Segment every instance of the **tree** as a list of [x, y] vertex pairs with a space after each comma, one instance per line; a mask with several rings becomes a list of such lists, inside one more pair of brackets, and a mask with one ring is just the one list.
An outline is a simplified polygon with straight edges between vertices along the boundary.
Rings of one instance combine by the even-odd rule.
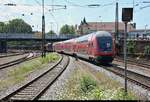
[[2, 22], [0, 22], [0, 33], [3, 33], [4, 31], [5, 24]]
[[136, 43], [133, 41], [128, 41], [127, 44], [127, 49], [128, 53], [133, 54], [135, 53], [135, 47]]
[[66, 24], [63, 26], [62, 27], [60, 30], [60, 34], [75, 34], [75, 30], [74, 26], [71, 26]]
[[146, 55], [150, 55], [150, 45], [148, 45], [144, 47], [144, 54]]
[[74, 26], [71, 26], [70, 29], [70, 34], [75, 34], [75, 30]]
[[6, 25], [4, 22], [0, 22], [0, 33], [31, 33], [32, 31], [32, 27], [21, 19], [12, 19], [14, 20], [10, 20]]
[[31, 33], [32, 31], [32, 27], [21, 19], [14, 19], [10, 21], [9, 22], [7, 26], [9, 27], [7, 28], [9, 33]]
[[50, 30], [47, 34], [51, 35], [56, 34], [53, 30]]

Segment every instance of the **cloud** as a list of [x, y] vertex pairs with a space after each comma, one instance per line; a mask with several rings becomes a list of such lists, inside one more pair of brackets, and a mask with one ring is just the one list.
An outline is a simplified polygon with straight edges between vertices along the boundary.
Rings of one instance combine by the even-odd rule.
[[[16, 18], [20, 18], [24, 20], [26, 22], [32, 26], [33, 25], [34, 25], [33, 29], [35, 30], [39, 29], [37, 30], [41, 31], [42, 23], [42, 9], [40, 5], [38, 4], [33, 0], [0, 0], [0, 5], [1, 3], [0, 10], [1, 14], [0, 19], [0, 21], [8, 21]], [[53, 17], [51, 16], [49, 11], [47, 10], [51, 8], [50, 7], [46, 7], [45, 10], [46, 25], [45, 29], [47, 33], [50, 30], [51, 26], [49, 23], [50, 21], [55, 22], [55, 21]], [[58, 24], [54, 23], [53, 26], [53, 30], [57, 31]], [[18, 6], [9, 6], [3, 5], [8, 3], [13, 3], [17, 5]], [[74, 23], [71, 21], [73, 21], [70, 16], [70, 14], [67, 18], [70, 20], [64, 23]], [[37, 0], [40, 2], [41, 4], [41, 0]], [[62, 25], [61, 23], [59, 26], [59, 28], [61, 24]], [[33, 15], [30, 14], [33, 13]], [[21, 15], [24, 14], [24, 16]], [[59, 16], [61, 15], [59, 14], [58, 14]], [[62, 20], [64, 21], [63, 18]], [[54, 21], [52, 21], [53, 19]]]

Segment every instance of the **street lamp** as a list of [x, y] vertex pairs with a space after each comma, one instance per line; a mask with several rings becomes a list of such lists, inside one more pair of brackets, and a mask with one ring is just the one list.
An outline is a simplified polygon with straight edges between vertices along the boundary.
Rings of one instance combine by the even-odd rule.
[[101, 25], [101, 30], [103, 30], [102, 20], [102, 16], [99, 16]]
[[147, 31], [146, 33], [146, 28], [148, 25], [146, 23], [145, 28], [144, 36], [143, 37], [145, 38]]
[[145, 28], [145, 35], [146, 33], [146, 28], [148, 25], [146, 23]]

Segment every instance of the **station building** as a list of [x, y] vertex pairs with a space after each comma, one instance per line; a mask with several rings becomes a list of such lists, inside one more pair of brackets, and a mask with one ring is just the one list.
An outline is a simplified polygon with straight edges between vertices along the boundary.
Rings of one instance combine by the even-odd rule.
[[[86, 23], [82, 23], [78, 26], [76, 32], [77, 30], [77, 34], [82, 35], [82, 34], [86, 34], [97, 31], [103, 31], [101, 30], [107, 31], [111, 33], [114, 33], [115, 31], [115, 22], [88, 22]], [[118, 28], [119, 33], [122, 33], [120, 34], [124, 33], [125, 25], [123, 22], [119, 22], [118, 24], [119, 30]], [[128, 32], [132, 31], [136, 29], [135, 24], [130, 23], [129, 25], [128, 23], [128, 29], [127, 27], [128, 31]]]

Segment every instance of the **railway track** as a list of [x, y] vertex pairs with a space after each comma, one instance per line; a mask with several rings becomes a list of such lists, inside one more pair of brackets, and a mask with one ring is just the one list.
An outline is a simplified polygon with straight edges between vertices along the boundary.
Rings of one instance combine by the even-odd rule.
[[14, 56], [25, 54], [26, 53], [16, 53], [14, 54], [2, 55], [0, 57], [1, 58]]
[[31, 56], [27, 55], [27, 56], [20, 58], [16, 60], [12, 61], [2, 64], [0, 64], [0, 70], [6, 68], [19, 64], [25, 61], [26, 61], [30, 60], [39, 56], [40, 55], [35, 56]]
[[28, 83], [22, 86], [18, 89], [6, 96], [1, 99], [1, 101], [6, 102], [6, 101], [23, 100], [38, 100], [44, 93], [57, 79], [63, 72], [67, 67], [69, 63], [69, 57], [65, 56], [61, 56], [63, 57], [53, 66], [47, 71], [40, 75], [36, 78]]
[[[132, 71], [131, 70], [127, 70], [127, 80], [132, 82], [135, 83], [135, 84], [140, 86], [148, 90], [150, 90], [150, 77], [148, 76], [143, 75]], [[124, 68], [113, 64], [110, 66], [112, 67], [100, 66], [108, 70], [109, 71], [110, 71], [116, 74], [117, 75], [121, 76], [121, 77], [125, 78], [125, 73], [124, 75], [125, 71]]]
[[[139, 73], [133, 72], [135, 71], [127, 70], [127, 80], [131, 82], [144, 88], [148, 90], [150, 90], [150, 77]], [[99, 65], [98, 63], [94, 63], [96, 66], [101, 67], [115, 74], [120, 76], [121, 77], [125, 78], [125, 72], [124, 67], [119, 66], [115, 64], [105, 65]], [[79, 57], [79, 59], [81, 59], [82, 60], [90, 63], [93, 64], [93, 62]]]
[[[129, 59], [128, 57], [127, 61], [129, 61], [127, 63], [140, 66], [145, 68], [149, 68], [150, 70], [150, 64], [148, 62], [142, 61], [143, 62], [139, 61], [136, 60], [135, 62], [135, 58], [133, 61], [133, 59]], [[114, 59], [116, 61], [123, 62], [123, 59], [122, 59], [118, 57]]]

